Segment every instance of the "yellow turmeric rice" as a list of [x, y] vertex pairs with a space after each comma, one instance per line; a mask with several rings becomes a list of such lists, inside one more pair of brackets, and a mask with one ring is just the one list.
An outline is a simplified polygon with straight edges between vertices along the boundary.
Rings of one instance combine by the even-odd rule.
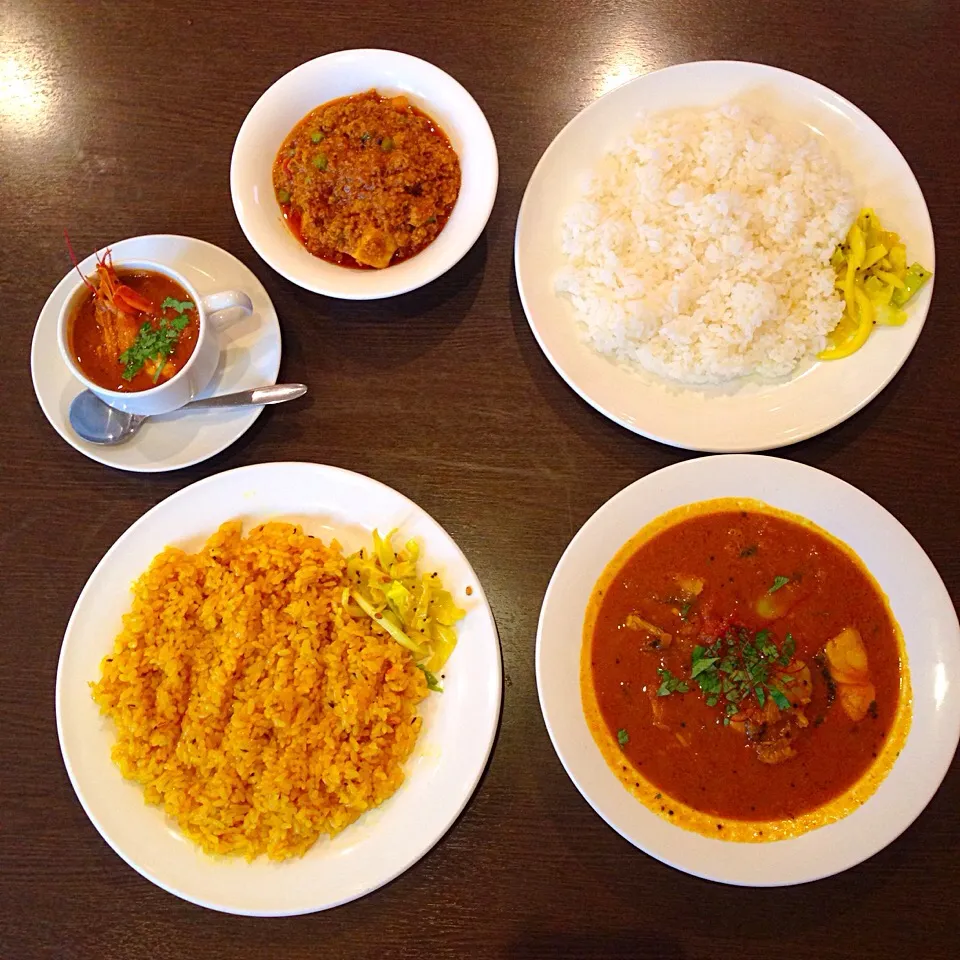
[[244, 538], [240, 520], [224, 524], [195, 555], [170, 547], [160, 554], [133, 587], [134, 600], [112, 653], [103, 660], [100, 680], [92, 685], [94, 698], [115, 724], [117, 741], [111, 754], [124, 776], [144, 786], [146, 802], [158, 804], [208, 853], [279, 859], [301, 855], [323, 834], [334, 835], [392, 795], [404, 779], [402, 765], [412, 751], [421, 726], [416, 706], [427, 694], [426, 680], [405, 649], [366, 619], [354, 618], [341, 602], [345, 560], [336, 541], [327, 546], [295, 525], [272, 522], [255, 528]]

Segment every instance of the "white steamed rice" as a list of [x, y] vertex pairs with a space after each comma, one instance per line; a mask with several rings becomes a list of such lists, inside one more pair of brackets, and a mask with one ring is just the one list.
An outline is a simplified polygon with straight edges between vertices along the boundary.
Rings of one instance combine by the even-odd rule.
[[556, 278], [556, 290], [570, 298], [589, 345], [619, 361], [688, 383], [717, 383], [752, 373], [771, 378], [788, 374], [804, 357], [820, 350], [844, 311], [828, 260], [837, 242], [844, 237], [857, 211], [848, 179], [807, 128], [786, 130], [739, 104], [730, 104], [706, 111], [685, 111], [648, 119], [640, 130], [607, 155], [587, 179], [582, 199], [564, 217], [562, 247], [567, 264]]

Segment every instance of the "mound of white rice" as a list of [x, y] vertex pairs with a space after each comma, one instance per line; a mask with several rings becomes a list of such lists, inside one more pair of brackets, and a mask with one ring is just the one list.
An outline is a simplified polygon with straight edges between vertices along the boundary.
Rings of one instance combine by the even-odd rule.
[[818, 352], [843, 313], [843, 300], [834, 292], [834, 272], [828, 262], [836, 243], [845, 236], [856, 210], [848, 179], [806, 128], [786, 130], [741, 105], [729, 104], [707, 111], [686, 111], [648, 119], [640, 130], [607, 155], [587, 179], [583, 198], [564, 217], [562, 247], [567, 265], [556, 278], [556, 290], [570, 298], [589, 344], [616, 359], [688, 383], [717, 383], [755, 372], [771, 378], [789, 373], [806, 355]]

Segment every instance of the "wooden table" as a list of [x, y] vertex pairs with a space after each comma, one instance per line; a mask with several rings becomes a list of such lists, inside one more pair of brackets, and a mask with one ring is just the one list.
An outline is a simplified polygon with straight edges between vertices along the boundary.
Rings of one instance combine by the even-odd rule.
[[[960, 775], [956, 763], [927, 811], [900, 839], [857, 870], [802, 888], [752, 891], [709, 884], [678, 873], [635, 850], [595, 816], [563, 771], [541, 721], [532, 666], [538, 609], [553, 567], [572, 534], [598, 506], [627, 483], [688, 455], [630, 434], [594, 412], [561, 381], [537, 347], [519, 304], [512, 268], [512, 236], [523, 188], [542, 150], [576, 112], [621, 79], [681, 61], [708, 58], [752, 58], [806, 74], [854, 101], [879, 122], [902, 149], [923, 187], [936, 229], [940, 277], [927, 329], [901, 374], [865, 411], [826, 435], [781, 452], [847, 479], [891, 509], [927, 549], [956, 599], [960, 594], [958, 455], [960, 448], [960, 297], [952, 266], [960, 256], [960, 139], [955, 110], [960, 81], [960, 6], [946, 0], [837, 3], [737, 0], [453, 4], [442, 0], [307, 4], [290, 0], [79, 4], [63, 0], [11, 0], [0, 7], [0, 207], [3, 421], [0, 623], [0, 956], [73, 958], [558, 957], [952, 958], [958, 955]], [[64, 771], [56, 737], [53, 692], [61, 636], [76, 597], [101, 554], [147, 508], [201, 477], [240, 465], [285, 459], [325, 462], [377, 477], [416, 500], [447, 528], [473, 562], [498, 617], [505, 667], [503, 720], [492, 759], [472, 802], [441, 844], [388, 888], [332, 912], [283, 920], [254, 920], [216, 914], [176, 899], [142, 879], [107, 847], [80, 808]], [[228, 169], [235, 132], [261, 91], [293, 66], [322, 53], [355, 46], [392, 47], [429, 59], [461, 80], [485, 110], [499, 144], [502, 183], [489, 226], [470, 254], [451, 272], [421, 291], [386, 302], [330, 301], [292, 286], [258, 259], [238, 227], [229, 198]], [[32, 330], [46, 296], [68, 268], [63, 227], [81, 252], [130, 235], [166, 232], [198, 236], [237, 254], [263, 280], [279, 312], [285, 341], [281, 378], [309, 382], [312, 396], [298, 408], [266, 412], [241, 442], [197, 468], [154, 476], [120, 473], [88, 460], [59, 440], [32, 395], [28, 360]]]

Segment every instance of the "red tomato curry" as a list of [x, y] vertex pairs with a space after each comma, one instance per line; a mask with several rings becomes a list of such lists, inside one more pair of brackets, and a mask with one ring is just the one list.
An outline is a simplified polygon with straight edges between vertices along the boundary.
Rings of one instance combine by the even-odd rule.
[[192, 354], [199, 334], [199, 319], [196, 306], [181, 285], [166, 275], [146, 270], [123, 271], [114, 269], [108, 252], [98, 265], [96, 274], [86, 279], [90, 292], [75, 309], [68, 326], [68, 338], [71, 354], [82, 373], [100, 388], [123, 392], [144, 391], [168, 380], [184, 366]]
[[648, 536], [641, 532], [614, 560], [597, 586], [587, 619], [582, 676], [586, 714], [611, 766], [657, 812], [669, 818], [688, 810], [689, 828], [732, 837], [730, 820], [751, 821], [759, 825], [752, 839], [763, 839], [763, 821], [798, 821], [849, 791], [890, 751], [904, 725], [901, 708], [909, 689], [899, 631], [878, 584], [848, 548], [806, 521], [759, 504], [725, 500], [691, 506]]

